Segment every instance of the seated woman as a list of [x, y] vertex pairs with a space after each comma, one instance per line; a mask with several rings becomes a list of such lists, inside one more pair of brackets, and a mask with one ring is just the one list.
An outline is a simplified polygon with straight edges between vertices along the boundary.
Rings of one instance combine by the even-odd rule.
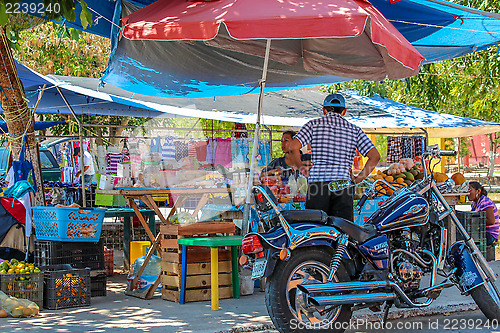
[[487, 197], [487, 192], [484, 188], [478, 181], [473, 181], [469, 183], [469, 191], [468, 199], [472, 201], [471, 208], [472, 211], [486, 211], [486, 234], [487, 246], [495, 244], [498, 240], [499, 232], [499, 216], [497, 208], [495, 203], [491, 199]]
[[270, 164], [263, 168], [260, 176], [262, 177], [279, 175], [283, 178], [289, 178], [291, 174], [298, 175], [298, 171], [292, 169], [291, 164], [292, 164], [291, 159], [289, 153], [289, 147], [291, 143], [296, 132], [292, 131], [287, 131], [283, 133], [281, 140], [281, 146], [284, 156], [276, 159], [272, 160]]

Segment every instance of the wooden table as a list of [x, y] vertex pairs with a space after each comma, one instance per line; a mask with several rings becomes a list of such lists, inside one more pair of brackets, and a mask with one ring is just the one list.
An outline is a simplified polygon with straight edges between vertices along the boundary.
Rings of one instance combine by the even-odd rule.
[[[189, 188], [185, 187], [181, 188], [135, 188], [131, 187], [127, 188], [121, 188], [113, 190], [97, 190], [95, 194], [121, 195], [125, 198], [129, 205], [134, 211], [145, 230], [152, 243], [152, 244], [142, 265], [138, 272], [135, 272], [134, 280], [128, 284], [125, 294], [145, 299], [151, 299], [156, 289], [160, 283], [161, 274], [152, 286], [143, 292], [134, 291], [138, 281], [151, 257], [158, 248], [160, 240], [160, 232], [156, 235], [153, 234], [140, 210], [134, 200], [140, 200], [144, 202], [148, 208], [154, 211], [159, 218], [162, 224], [169, 224], [168, 219], [190, 198], [200, 198], [199, 202], [192, 214], [196, 216], [200, 210], [208, 201], [211, 196], [230, 193], [230, 189], [226, 188]], [[152, 196], [160, 196], [171, 195], [178, 197], [167, 218], [163, 215]]]

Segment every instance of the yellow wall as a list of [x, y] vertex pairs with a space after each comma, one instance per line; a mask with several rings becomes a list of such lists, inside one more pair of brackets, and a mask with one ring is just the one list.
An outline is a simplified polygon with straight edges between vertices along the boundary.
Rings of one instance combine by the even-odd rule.
[[[431, 145], [438, 144], [438, 146], [440, 149], [444, 149], [445, 145], [444, 143], [445, 139], [443, 138], [429, 138], [428, 140], [428, 144]], [[437, 172], [445, 173], [445, 166], [446, 162], [445, 159], [447, 158], [442, 158], [441, 162], [440, 162], [435, 166], [434, 171]], [[434, 160], [432, 165], [434, 165], [435, 161]]]

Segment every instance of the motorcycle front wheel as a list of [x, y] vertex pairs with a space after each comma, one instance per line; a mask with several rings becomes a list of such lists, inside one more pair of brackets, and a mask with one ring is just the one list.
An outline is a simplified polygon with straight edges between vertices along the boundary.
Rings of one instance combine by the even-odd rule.
[[500, 296], [498, 291], [496, 287], [493, 282], [487, 281], [487, 282], [473, 289], [470, 293], [475, 302], [486, 317], [490, 320], [495, 320], [500, 323]]
[[[318, 306], [306, 309], [296, 302], [297, 290], [296, 286], [302, 283], [318, 283], [327, 282], [331, 256], [330, 252], [315, 248], [308, 248], [292, 252], [291, 258], [287, 261], [278, 263], [272, 276], [267, 279], [265, 296], [268, 313], [277, 329], [282, 333], [295, 332], [293, 333], [317, 331], [343, 332], [351, 317], [351, 309], [349, 305], [335, 306]], [[351, 281], [345, 269], [341, 263], [335, 274], [334, 281], [341, 282]]]

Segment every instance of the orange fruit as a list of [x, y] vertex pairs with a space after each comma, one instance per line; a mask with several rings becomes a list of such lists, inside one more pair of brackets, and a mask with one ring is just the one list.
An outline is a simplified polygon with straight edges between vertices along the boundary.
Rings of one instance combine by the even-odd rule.
[[394, 181], [394, 177], [392, 176], [388, 176], [384, 179], [388, 182], [393, 182]]
[[397, 178], [396, 181], [397, 183], [404, 184], [404, 178]]

